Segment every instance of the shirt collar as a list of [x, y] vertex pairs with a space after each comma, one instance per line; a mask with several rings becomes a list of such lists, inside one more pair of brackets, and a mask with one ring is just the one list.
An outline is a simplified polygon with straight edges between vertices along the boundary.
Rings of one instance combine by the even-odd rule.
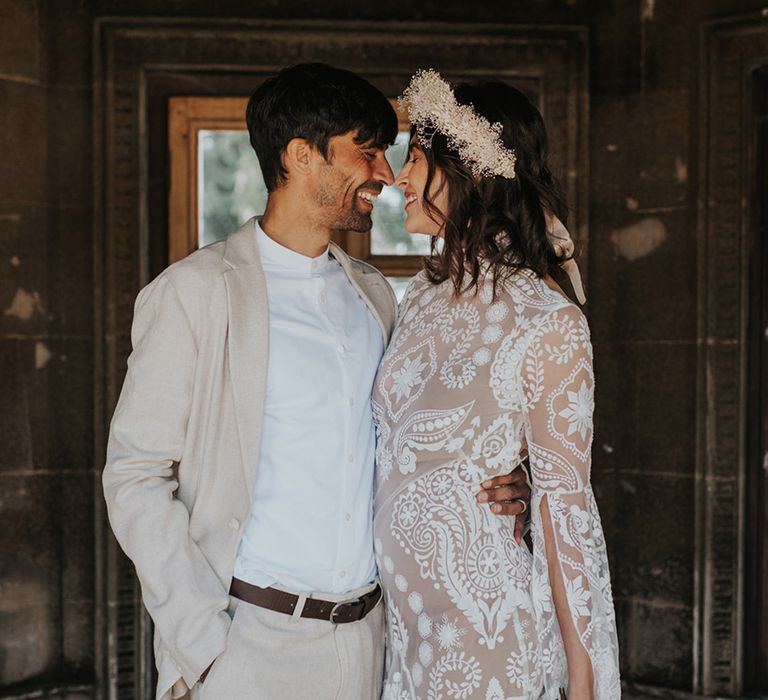
[[262, 265], [281, 268], [305, 274], [319, 273], [329, 266], [331, 261], [329, 252], [330, 246], [319, 256], [314, 258], [309, 257], [285, 247], [268, 236], [261, 227], [259, 219], [255, 219], [255, 228]]

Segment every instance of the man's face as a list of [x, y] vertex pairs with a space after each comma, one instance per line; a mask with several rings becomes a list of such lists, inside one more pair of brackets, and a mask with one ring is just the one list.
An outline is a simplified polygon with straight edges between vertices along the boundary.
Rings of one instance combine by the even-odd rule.
[[369, 144], [355, 144], [355, 131], [330, 138], [327, 162], [319, 157], [317, 177], [313, 185], [312, 202], [315, 206], [315, 213], [318, 223], [334, 231], [346, 231], [369, 232], [372, 226], [372, 213], [374, 202], [384, 186], [393, 184], [393, 173], [385, 157], [385, 149]]

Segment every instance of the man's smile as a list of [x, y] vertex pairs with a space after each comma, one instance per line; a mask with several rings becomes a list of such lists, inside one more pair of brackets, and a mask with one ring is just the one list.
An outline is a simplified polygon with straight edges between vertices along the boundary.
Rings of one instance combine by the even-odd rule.
[[379, 195], [380, 195], [381, 189], [360, 189], [356, 192], [356, 196], [358, 200], [362, 200], [366, 204], [368, 208], [372, 209]]

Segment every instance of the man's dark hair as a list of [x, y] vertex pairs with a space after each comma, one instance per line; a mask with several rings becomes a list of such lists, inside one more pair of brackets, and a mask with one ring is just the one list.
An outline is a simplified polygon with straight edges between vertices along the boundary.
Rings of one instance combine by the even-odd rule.
[[394, 141], [397, 134], [397, 117], [393, 108], [381, 92], [361, 77], [351, 72], [320, 63], [307, 63], [286, 68], [262, 84], [252, 95], [247, 106], [246, 117], [252, 147], [257, 155], [267, 189], [271, 192], [284, 182], [287, 173], [282, 158], [284, 150], [293, 138], [304, 138], [327, 159], [330, 137], [356, 130], [355, 143], [384, 147]]

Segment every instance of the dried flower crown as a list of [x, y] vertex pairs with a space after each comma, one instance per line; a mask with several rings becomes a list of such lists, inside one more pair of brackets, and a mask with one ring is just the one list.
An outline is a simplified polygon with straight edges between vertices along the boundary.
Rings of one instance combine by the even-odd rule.
[[462, 162], [478, 177], [500, 176], [511, 179], [515, 177], [516, 152], [505, 147], [501, 137], [503, 126], [498, 123], [491, 123], [484, 117], [476, 113], [471, 106], [459, 104], [449, 84], [433, 69], [417, 71], [398, 102], [401, 108], [407, 111], [411, 123], [416, 127], [417, 137], [422, 146], [429, 146], [436, 131], [448, 139], [449, 146], [457, 152]]
[[[415, 126], [418, 142], [428, 148], [436, 131], [445, 136], [450, 147], [456, 150], [462, 162], [478, 177], [500, 176], [510, 179], [515, 179], [516, 154], [514, 150], [506, 149], [501, 138], [503, 128], [501, 124], [491, 122], [475, 112], [471, 105], [459, 105], [449, 84], [433, 69], [417, 71], [402, 96], [398, 98], [399, 107], [407, 111], [411, 123]], [[545, 215], [547, 237], [557, 256], [562, 259], [560, 265], [569, 277], [578, 301], [584, 305], [586, 299], [578, 266], [573, 258], [574, 244], [568, 231], [558, 217], [548, 211]]]

